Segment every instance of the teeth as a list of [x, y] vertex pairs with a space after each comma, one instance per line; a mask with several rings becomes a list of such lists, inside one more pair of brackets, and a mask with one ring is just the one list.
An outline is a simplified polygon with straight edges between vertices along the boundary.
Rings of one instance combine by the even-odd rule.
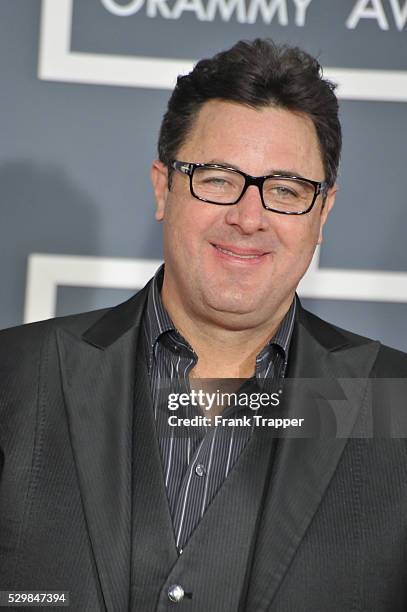
[[226, 254], [232, 255], [232, 256], [244, 259], [250, 259], [257, 258], [260, 256], [258, 255], [243, 255], [237, 254], [233, 252], [226, 249], [224, 249], [218, 246], [216, 246], [217, 249], [222, 252]]

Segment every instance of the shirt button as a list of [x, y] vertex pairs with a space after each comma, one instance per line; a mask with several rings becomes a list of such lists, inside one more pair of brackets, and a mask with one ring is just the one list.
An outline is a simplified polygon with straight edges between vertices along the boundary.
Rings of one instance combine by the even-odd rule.
[[184, 597], [184, 589], [179, 585], [172, 585], [168, 590], [168, 597], [171, 602], [177, 603], [181, 601]]
[[200, 477], [204, 476], [205, 474], [205, 469], [203, 465], [201, 464], [197, 464], [195, 468], [195, 473]]

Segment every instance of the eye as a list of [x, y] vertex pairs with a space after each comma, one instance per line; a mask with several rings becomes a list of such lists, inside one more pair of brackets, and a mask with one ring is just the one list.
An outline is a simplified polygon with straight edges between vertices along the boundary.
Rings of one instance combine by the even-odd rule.
[[202, 182], [210, 184], [216, 186], [223, 186], [227, 184], [228, 184], [228, 182], [225, 178], [217, 177], [205, 177]]
[[204, 189], [208, 189], [225, 192], [223, 191], [235, 190], [238, 183], [238, 177], [234, 177], [231, 173], [221, 172], [213, 172], [213, 170], [209, 172], [207, 171], [200, 172], [194, 176], [194, 185]]
[[276, 188], [275, 186], [276, 191], [277, 191], [281, 194], [291, 194], [296, 195], [293, 190], [289, 189], [286, 187], [281, 186], [277, 186]]
[[298, 193], [293, 189], [285, 185], [276, 185], [276, 184], [269, 187], [269, 192], [274, 195], [283, 198], [296, 198], [298, 197]]

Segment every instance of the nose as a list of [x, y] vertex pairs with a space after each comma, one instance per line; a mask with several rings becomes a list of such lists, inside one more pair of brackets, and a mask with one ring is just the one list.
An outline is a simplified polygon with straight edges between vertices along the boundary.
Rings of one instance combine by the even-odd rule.
[[237, 204], [229, 206], [226, 215], [225, 219], [227, 223], [236, 227], [243, 234], [252, 234], [258, 231], [264, 231], [268, 225], [268, 219], [267, 214], [271, 214], [266, 211], [262, 204], [259, 188], [255, 185], [249, 186], [240, 200]]

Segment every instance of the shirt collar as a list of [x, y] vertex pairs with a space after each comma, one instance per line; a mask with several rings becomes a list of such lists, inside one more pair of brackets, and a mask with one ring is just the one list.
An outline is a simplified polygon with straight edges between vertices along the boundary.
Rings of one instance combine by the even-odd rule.
[[154, 346], [162, 334], [169, 331], [173, 331], [176, 329], [163, 304], [160, 293], [162, 286], [164, 274], [164, 264], [162, 264], [156, 272], [155, 274], [148, 294], [145, 320], [150, 349], [153, 350]]
[[[162, 264], [154, 275], [149, 291], [148, 295], [145, 315], [144, 319], [150, 354], [150, 363], [156, 345], [159, 339], [168, 332], [176, 332], [171, 334], [172, 339], [175, 341], [179, 340], [180, 344], [185, 348], [186, 341], [182, 338], [173, 323], [162, 301], [160, 294], [164, 276], [164, 264]], [[288, 352], [293, 330], [297, 305], [296, 304], [297, 300], [295, 296], [290, 307], [275, 334], [256, 357], [256, 370], [263, 369], [260, 364], [267, 361], [270, 357], [270, 352], [276, 347], [283, 352], [284, 362], [287, 363], [288, 357]]]
[[295, 319], [296, 307], [296, 298], [294, 297], [290, 307], [283, 319], [275, 334], [262, 350], [257, 357], [256, 362], [262, 359], [263, 355], [267, 353], [271, 346], [278, 346], [284, 353], [286, 360], [288, 356], [288, 351], [292, 335]]

